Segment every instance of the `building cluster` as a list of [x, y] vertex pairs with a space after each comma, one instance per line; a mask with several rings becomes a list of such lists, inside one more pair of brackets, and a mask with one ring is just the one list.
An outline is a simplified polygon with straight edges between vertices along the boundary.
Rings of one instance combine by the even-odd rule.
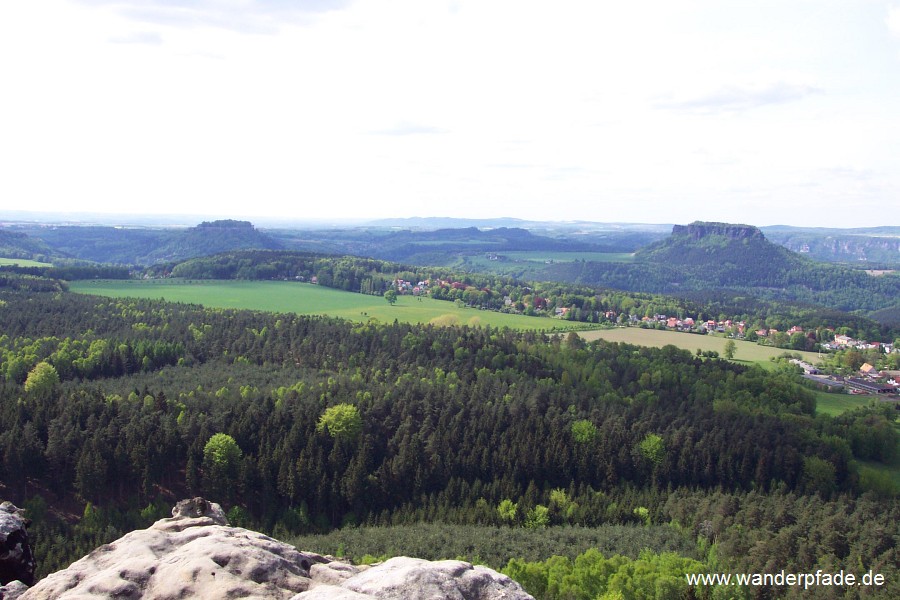
[[833, 341], [823, 345], [823, 348], [833, 350], [844, 350], [848, 349], [867, 350], [879, 350], [885, 354], [889, 354], [897, 350], [892, 343], [870, 342], [857, 340], [845, 335], [836, 335]]
[[733, 321], [730, 319], [719, 321], [713, 319], [697, 322], [694, 318], [688, 317], [681, 319], [661, 314], [657, 314], [650, 317], [644, 317], [640, 319], [640, 322], [652, 324], [659, 324], [668, 329], [690, 332], [723, 333], [727, 331], [733, 331], [738, 335], [743, 335], [746, 329], [746, 324], [742, 321]]
[[[394, 280], [394, 288], [399, 293], [404, 294], [421, 295], [426, 294], [431, 287], [431, 280], [426, 279], [422, 281], [416, 282], [409, 281], [398, 278], [399, 279]], [[438, 286], [449, 285], [453, 285], [448, 282], [444, 282], [442, 279], [435, 282]], [[452, 282], [460, 284], [464, 289], [464, 284], [457, 282]]]
[[862, 393], [883, 395], [890, 394], [897, 394], [900, 389], [900, 371], [880, 371], [872, 365], [868, 363], [864, 363], [860, 368], [856, 377], [850, 377], [845, 380], [846, 385], [850, 389], [851, 393]]

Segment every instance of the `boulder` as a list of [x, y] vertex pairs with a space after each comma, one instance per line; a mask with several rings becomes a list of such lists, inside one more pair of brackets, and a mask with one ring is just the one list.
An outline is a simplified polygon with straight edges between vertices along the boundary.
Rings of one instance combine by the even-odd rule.
[[336, 584], [328, 580], [328, 585], [320, 586], [314, 576], [312, 589], [297, 595], [293, 600], [431, 600], [442, 599], [465, 600], [534, 600], [518, 584], [508, 577], [486, 567], [473, 565], [467, 562], [455, 560], [434, 561], [405, 557], [397, 557], [358, 573]]
[[29, 587], [22, 582], [17, 580], [0, 587], [0, 600], [15, 600], [21, 596]]
[[220, 506], [200, 498], [178, 502], [171, 518], [158, 521], [146, 530], [134, 531], [111, 543], [100, 547], [62, 571], [52, 574], [21, 595], [21, 600], [52, 599], [128, 598], [154, 600], [181, 598], [243, 598], [289, 600], [360, 600], [383, 599], [525, 600], [531, 598], [516, 582], [492, 570], [459, 561], [432, 562], [404, 557], [395, 558], [375, 566], [356, 566], [314, 553], [298, 551], [291, 546], [259, 533], [229, 526]]
[[30, 522], [24, 515], [24, 510], [18, 508], [10, 502], [6, 501], [0, 504], [0, 585], [5, 585], [18, 580], [29, 586], [34, 580], [35, 562], [28, 541], [28, 537], [26, 529]]

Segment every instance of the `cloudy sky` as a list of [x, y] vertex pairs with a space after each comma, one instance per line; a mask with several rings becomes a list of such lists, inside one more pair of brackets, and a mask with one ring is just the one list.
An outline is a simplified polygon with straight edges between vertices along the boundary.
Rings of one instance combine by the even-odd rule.
[[214, 217], [283, 215], [292, 218], [441, 216], [679, 223], [702, 219], [769, 225], [865, 226], [900, 225], [900, 0], [695, 0], [634, 2], [493, 0], [21, 0], [0, 3], [0, 209], [209, 214]]

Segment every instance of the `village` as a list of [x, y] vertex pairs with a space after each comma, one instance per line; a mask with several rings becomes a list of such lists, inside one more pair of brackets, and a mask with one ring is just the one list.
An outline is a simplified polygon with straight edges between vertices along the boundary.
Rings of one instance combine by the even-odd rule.
[[[698, 320], [691, 317], [682, 318], [660, 314], [642, 317], [634, 314], [621, 314], [608, 310], [597, 314], [604, 321], [622, 326], [663, 329], [691, 334], [716, 335], [794, 350], [811, 350], [831, 354], [854, 350], [868, 357], [900, 353], [893, 343], [859, 340], [843, 334], [836, 334], [833, 328], [825, 328], [818, 331], [805, 331], [801, 326], [795, 325], [782, 332], [775, 328], [752, 328], [745, 321], [729, 319], [717, 319]], [[844, 390], [852, 394], [871, 394], [897, 403], [900, 390], [900, 370], [879, 369], [866, 361], [857, 370], [850, 372], [845, 369], [829, 368], [826, 363], [816, 366], [794, 357], [790, 362], [802, 369], [805, 378], [822, 387], [834, 391]], [[393, 281], [393, 287], [398, 293], [416, 296], [431, 295], [434, 289], [447, 289], [459, 292], [472, 291], [491, 294], [486, 290], [478, 290], [459, 281], [441, 280], [406, 281], [398, 278]], [[511, 296], [503, 296], [504, 309], [532, 308], [536, 314], [549, 313], [560, 319], [568, 319], [572, 307], [556, 306], [550, 299], [533, 296], [529, 302], [515, 301]]]

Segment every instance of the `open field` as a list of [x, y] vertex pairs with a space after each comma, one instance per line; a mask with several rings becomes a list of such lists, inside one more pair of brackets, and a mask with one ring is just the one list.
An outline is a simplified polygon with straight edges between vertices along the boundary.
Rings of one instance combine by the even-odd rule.
[[856, 408], [869, 405], [873, 400], [873, 396], [863, 395], [853, 395], [845, 393], [835, 393], [815, 390], [816, 399], [817, 413], [835, 416]]
[[895, 460], [894, 464], [884, 464], [873, 461], [859, 461], [858, 466], [861, 477], [865, 480], [870, 480], [874, 479], [879, 482], [877, 487], [896, 496], [900, 494], [900, 461]]
[[48, 267], [53, 266], [50, 264], [27, 259], [15, 258], [6, 258], [0, 257], [0, 266], [7, 265], [16, 265], [24, 267]]
[[435, 320], [438, 324], [484, 325], [524, 330], [566, 330], [584, 328], [585, 324], [540, 317], [530, 317], [459, 307], [451, 302], [400, 295], [396, 304], [391, 306], [381, 297], [343, 291], [304, 283], [273, 281], [169, 280], [117, 281], [108, 280], [71, 282], [70, 289], [74, 292], [116, 297], [163, 298], [170, 301], [201, 304], [209, 307], [247, 309], [304, 314], [320, 314], [343, 318], [354, 321], [365, 321], [373, 317], [384, 322], [396, 320], [413, 323], [427, 323]]
[[[612, 329], [581, 332], [582, 337], [589, 341], [599, 339], [645, 346], [660, 347], [671, 345], [694, 352], [699, 348], [704, 351], [718, 351], [722, 356], [727, 339], [723, 337], [635, 327], [625, 327]], [[786, 352], [796, 352], [778, 348], [763, 346], [750, 342], [735, 340], [736, 346], [734, 361], [741, 362], [768, 364], [770, 358], [778, 356]], [[819, 361], [818, 354], [811, 352], [798, 352], [804, 360], [813, 364]]]

